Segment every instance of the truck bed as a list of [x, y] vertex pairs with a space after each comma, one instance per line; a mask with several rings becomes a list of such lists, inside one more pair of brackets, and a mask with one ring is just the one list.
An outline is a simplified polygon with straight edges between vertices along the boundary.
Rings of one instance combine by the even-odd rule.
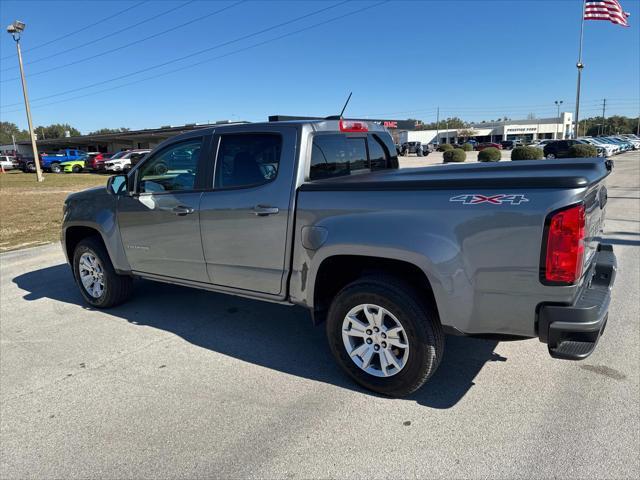
[[586, 159], [542, 160], [508, 162], [463, 164], [450, 164], [446, 165], [383, 171], [312, 181], [302, 185], [299, 190], [308, 191], [383, 190], [409, 190], [475, 188], [582, 188], [598, 182], [609, 174], [613, 165], [612, 161], [598, 158]]

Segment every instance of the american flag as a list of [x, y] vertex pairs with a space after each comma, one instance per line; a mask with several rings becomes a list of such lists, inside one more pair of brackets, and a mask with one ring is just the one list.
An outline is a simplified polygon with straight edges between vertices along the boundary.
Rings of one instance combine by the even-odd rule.
[[630, 14], [624, 11], [618, 0], [586, 0], [584, 20], [607, 20], [615, 24], [624, 26], [628, 26], [627, 19]]

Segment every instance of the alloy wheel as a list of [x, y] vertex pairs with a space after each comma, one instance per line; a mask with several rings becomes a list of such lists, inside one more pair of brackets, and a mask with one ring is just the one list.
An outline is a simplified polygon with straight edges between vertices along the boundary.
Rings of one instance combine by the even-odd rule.
[[81, 282], [86, 292], [94, 298], [100, 298], [105, 291], [104, 270], [102, 264], [94, 254], [90, 252], [86, 252], [81, 255], [79, 262], [79, 273]]
[[406, 332], [397, 317], [383, 307], [373, 304], [361, 304], [351, 309], [344, 318], [342, 328], [342, 337], [345, 349], [351, 359], [359, 368], [376, 377], [389, 377], [397, 374], [403, 369], [407, 362], [409, 354], [409, 344]]

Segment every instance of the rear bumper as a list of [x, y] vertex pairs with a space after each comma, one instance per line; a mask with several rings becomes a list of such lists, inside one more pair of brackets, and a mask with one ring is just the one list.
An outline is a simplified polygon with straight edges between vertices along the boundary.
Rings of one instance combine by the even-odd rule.
[[561, 359], [580, 360], [588, 357], [594, 350], [608, 320], [608, 311], [611, 298], [611, 292], [615, 279], [617, 267], [616, 258], [611, 245], [600, 245], [596, 258], [581, 291], [572, 305], [542, 304], [539, 309], [538, 320], [538, 334], [541, 342], [547, 343], [549, 352], [552, 357]]

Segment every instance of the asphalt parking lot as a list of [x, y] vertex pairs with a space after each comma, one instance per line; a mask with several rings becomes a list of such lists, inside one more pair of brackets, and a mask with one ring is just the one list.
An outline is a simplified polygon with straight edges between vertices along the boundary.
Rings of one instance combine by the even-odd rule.
[[[137, 282], [135, 298], [125, 305], [105, 312], [86, 308], [57, 244], [0, 255], [0, 478], [387, 478], [638, 478], [640, 470], [640, 254], [640, 153], [617, 156], [613, 175], [608, 179], [609, 199], [605, 240], [615, 245], [619, 268], [607, 329], [595, 353], [582, 363], [552, 360], [539, 340], [508, 342], [448, 337], [444, 361], [433, 379], [414, 396], [402, 400], [379, 397], [357, 387], [341, 372], [331, 357], [322, 328], [314, 328], [303, 310], [144, 281]], [[420, 161], [413, 156], [402, 165]]]

